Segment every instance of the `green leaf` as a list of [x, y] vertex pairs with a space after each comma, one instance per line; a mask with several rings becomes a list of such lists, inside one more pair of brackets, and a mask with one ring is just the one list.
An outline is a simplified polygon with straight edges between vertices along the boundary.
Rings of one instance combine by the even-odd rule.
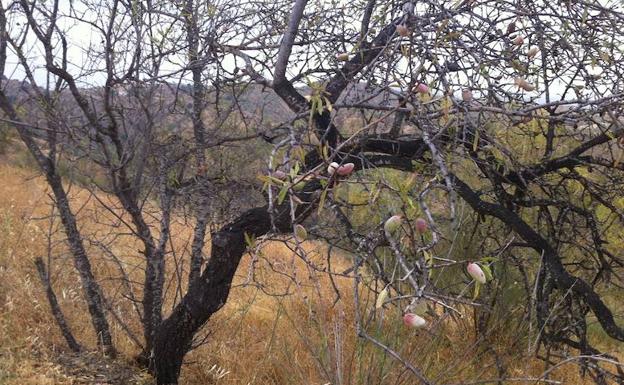
[[246, 244], [248, 248], [252, 249], [255, 248], [255, 237], [246, 232], [244, 232], [244, 239]]
[[473, 298], [471, 299], [476, 300], [479, 294], [481, 284], [480, 283], [475, 281], [475, 285]]
[[301, 242], [305, 241], [307, 238], [307, 231], [303, 225], [299, 224], [296, 224], [294, 228], [294, 234], [298, 241]]
[[377, 185], [375, 185], [375, 186], [372, 190], [371, 198], [370, 200], [370, 204], [375, 204], [380, 195], [382, 189], [381, 186]]
[[323, 160], [326, 161], [329, 159], [329, 150], [327, 145], [322, 145], [320, 149], [320, 153]]
[[476, 152], [478, 145], [480, 135], [480, 131], [477, 129], [475, 133], [473, 144], [473, 151], [475, 151]]
[[324, 189], [321, 194], [319, 202], [318, 213], [320, 215], [324, 206], [324, 205], [326, 198], [328, 189]]
[[323, 96], [324, 101], [325, 99], [325, 104], [328, 111], [332, 113], [333, 107], [330, 101], [327, 97]]
[[382, 308], [383, 304], [384, 306], [385, 301], [388, 297], [388, 289], [386, 286], [379, 294], [376, 300], [376, 303], [375, 308], [378, 309]]
[[306, 185], [307, 182], [304, 180], [300, 178], [299, 178], [297, 182], [292, 186], [292, 189], [295, 191], [299, 191], [303, 190]]
[[493, 280], [493, 276], [490, 265], [485, 264], [480, 264], [481, 267], [483, 271], [487, 281], [489, 281]]
[[267, 176], [266, 178], [266, 182], [271, 185], [275, 184], [279, 185], [283, 185], [287, 182], [276, 178], [272, 176]]
[[284, 186], [283, 186], [279, 193], [278, 198], [278, 204], [281, 204], [284, 200], [288, 191], [288, 186], [286, 185]]
[[[432, 266], [433, 266], [433, 257], [429, 251], [425, 250], [424, 249], [423, 254], [425, 262], [425, 265], [429, 268]], [[430, 279], [432, 275], [432, 271], [433, 270], [429, 269], [428, 274], [428, 275]]]

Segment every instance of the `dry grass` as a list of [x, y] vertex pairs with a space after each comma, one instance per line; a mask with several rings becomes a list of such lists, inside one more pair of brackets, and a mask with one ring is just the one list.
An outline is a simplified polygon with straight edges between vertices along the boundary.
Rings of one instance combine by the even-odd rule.
[[[357, 338], [354, 325], [353, 287], [350, 279], [336, 278], [332, 283], [326, 274], [314, 270], [281, 242], [268, 242], [255, 253], [244, 257], [228, 303], [206, 326], [207, 342], [190, 354], [182, 376], [182, 384], [382, 384], [413, 384], [415, 380], [379, 350]], [[46, 256], [48, 221], [44, 219], [50, 209], [45, 182], [28, 171], [5, 165], [0, 166], [0, 384], [60, 384], [97, 383], [102, 367], [91, 363], [93, 356], [80, 362], [62, 351], [65, 345], [50, 314], [33, 265], [35, 256]], [[475, 344], [474, 326], [469, 308], [462, 319], [445, 316], [437, 309], [438, 317], [427, 331], [414, 332], [402, 328], [398, 311], [387, 309], [381, 318], [379, 313], [366, 324], [367, 332], [395, 348], [440, 383], [467, 383], [497, 376], [493, 352], [497, 352], [501, 362], [514, 377], [534, 377], [542, 374], [542, 362], [511, 346], [517, 343], [518, 333], [494, 327], [486, 343]], [[78, 340], [92, 349], [95, 343], [77, 277], [63, 245], [54, 244], [53, 281], [62, 306]], [[128, 302], [120, 300], [121, 285], [117, 268], [98, 248], [90, 244], [89, 251], [94, 257], [94, 269], [105, 290], [113, 299], [117, 313], [140, 335], [137, 318]], [[71, 191], [82, 228], [89, 238], [106, 239], [115, 217], [103, 211], [95, 199], [87, 192], [74, 187]], [[140, 282], [142, 262], [134, 238], [123, 236], [110, 241], [111, 248], [123, 257], [132, 279]], [[116, 323], [112, 323], [114, 338], [123, 359], [103, 367], [118, 367], [117, 372], [127, 370], [123, 357], [128, 360], [139, 351]], [[564, 384], [589, 384], [572, 365], [555, 371], [548, 377]], [[303, 246], [310, 260], [320, 267], [326, 267], [323, 244], [308, 242]], [[174, 227], [173, 249], [182, 250], [192, 235], [188, 226], [178, 222]], [[146, 383], [146, 376], [136, 370], [134, 377], [126, 376], [113, 383]], [[346, 257], [334, 256], [331, 269], [339, 272], [349, 266]], [[167, 311], [175, 297], [174, 285], [169, 285]], [[375, 298], [363, 289], [361, 295], [373, 303]], [[337, 302], [335, 287], [342, 293]], [[252, 272], [254, 285], [248, 284]], [[140, 289], [135, 289], [135, 295], [140, 296]]]

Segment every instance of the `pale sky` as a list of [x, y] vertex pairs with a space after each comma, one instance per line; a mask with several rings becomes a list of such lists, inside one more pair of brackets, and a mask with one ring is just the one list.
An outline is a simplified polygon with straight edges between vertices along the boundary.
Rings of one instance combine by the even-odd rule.
[[[69, 17], [61, 17], [58, 24], [66, 33], [68, 44], [68, 61], [73, 65], [69, 70], [73, 75], [83, 74], [76, 77], [83, 86], [101, 85], [106, 77], [100, 70], [93, 73], [84, 73], [79, 69], [102, 67], [102, 63], [96, 61], [97, 59], [89, 55], [90, 47], [100, 47], [100, 33], [86, 23], [77, 21]], [[36, 80], [41, 86], [45, 85], [47, 73], [42, 67], [44, 63], [43, 54], [40, 46], [36, 42], [35, 36], [31, 33], [27, 38], [27, 44], [29, 48], [25, 54], [34, 64]], [[17, 58], [10, 48], [5, 76], [20, 80], [24, 78], [24, 72], [17, 64]], [[162, 69], [163, 73], [180, 70], [180, 67], [170, 62], [164, 62]], [[69, 14], [70, 0], [60, 0], [61, 14]], [[560, 82], [554, 82], [550, 89], [552, 95], [560, 94], [563, 88]], [[79, 1], [73, 1], [74, 11], [78, 13], [85, 11], [84, 5]], [[15, 28], [19, 22], [23, 26], [23, 20], [9, 20], [9, 24]], [[597, 74], [603, 71], [600, 67], [589, 69]], [[225, 63], [234, 67], [234, 61], [225, 59]], [[4, 7], [8, 6], [10, 0], [1, 0]], [[183, 63], [184, 59], [181, 54], [179, 62]], [[572, 93], [569, 98], [576, 98]]]

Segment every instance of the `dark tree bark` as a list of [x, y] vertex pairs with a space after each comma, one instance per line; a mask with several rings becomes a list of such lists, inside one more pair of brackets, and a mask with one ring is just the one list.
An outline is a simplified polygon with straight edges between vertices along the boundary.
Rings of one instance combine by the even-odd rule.
[[79, 274], [82, 283], [82, 287], [85, 292], [85, 297], [97, 337], [98, 344], [102, 347], [105, 353], [111, 356], [115, 356], [115, 350], [113, 346], [109, 325], [105, 315], [101, 288], [97, 282], [92, 272], [92, 268], [85, 249], [83, 243], [81, 235], [77, 225], [75, 217], [70, 207], [68, 198], [62, 185], [62, 181], [54, 167], [46, 171], [46, 178], [53, 191], [55, 199], [55, 204], [59, 212], [73, 257], [74, 265]]
[[63, 313], [51, 284], [49, 275], [44, 262], [40, 256], [35, 259], [35, 263], [39, 276], [40, 280], [45, 289], [47, 298], [50, 305], [51, 311], [60, 329], [62, 334], [71, 350], [75, 352], [80, 352], [82, 349], [80, 345], [74, 337]]
[[195, 162], [199, 177], [198, 183], [199, 203], [195, 213], [196, 221], [191, 249], [189, 280], [189, 288], [199, 277], [203, 261], [203, 250], [208, 222], [207, 196], [210, 181], [205, 177], [208, 167], [205, 153], [206, 149], [206, 127], [202, 118], [202, 114], [206, 105], [206, 91], [202, 78], [206, 65], [206, 60], [200, 60], [200, 37], [196, 2], [192, 0], [186, 0], [184, 7], [184, 14], [190, 66], [190, 70], [192, 74], [192, 123], [195, 142]]
[[[193, 282], [187, 293], [168, 318], [162, 322], [155, 336], [153, 360], [153, 368], [158, 384], [177, 384], [183, 359], [190, 348], [194, 335], [205, 324], [209, 318], [225, 304], [229, 295], [235, 272], [246, 249], [245, 234], [256, 237], [266, 234], [271, 230], [271, 222], [268, 206], [248, 210], [236, 220], [212, 235], [211, 257], [199, 279]], [[277, 210], [275, 223], [279, 231], [285, 232], [290, 230], [291, 226], [288, 206], [284, 205]]]

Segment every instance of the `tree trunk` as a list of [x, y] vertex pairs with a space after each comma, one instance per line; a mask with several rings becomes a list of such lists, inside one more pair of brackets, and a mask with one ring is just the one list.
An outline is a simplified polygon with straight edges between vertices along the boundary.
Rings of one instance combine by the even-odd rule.
[[50, 279], [43, 260], [40, 256], [35, 259], [35, 264], [41, 281], [46, 291], [47, 298], [51, 308], [52, 313], [60, 329], [62, 334], [71, 350], [75, 352], [82, 351], [81, 347], [74, 337], [62, 311], [59, 304], [55, 293], [51, 285]]
[[[171, 314], [160, 326], [155, 336], [152, 360], [152, 369], [159, 385], [170, 384], [177, 384], [183, 359], [191, 346], [194, 335], [207, 320], [226, 303], [233, 278], [242, 257], [246, 250], [245, 233], [255, 237], [263, 235], [271, 231], [271, 221], [267, 206], [249, 210], [232, 223], [213, 234], [211, 256], [203, 273], [190, 287], [187, 293]], [[291, 227], [288, 205], [282, 205], [277, 210], [275, 221], [278, 232], [287, 232]]]
[[56, 172], [54, 168], [46, 171], [46, 177], [50, 186], [53, 191], [57, 208], [58, 208], [72, 254], [75, 267], [79, 274], [82, 286], [93, 326], [97, 336], [98, 344], [107, 355], [114, 356], [115, 352], [113, 345], [108, 322], [105, 315], [101, 290], [92, 272], [92, 268], [82, 241], [81, 235], [78, 229], [74, 215], [69, 205], [69, 202], [60, 177]]
[[[206, 208], [207, 203], [205, 200], [201, 203], [203, 207], [199, 207], [196, 214], [196, 221], [191, 249], [190, 267], [189, 271], [188, 288], [192, 286], [195, 281], [199, 278], [203, 261], [203, 248], [205, 244], [205, 237], [208, 219], [208, 211]], [[205, 183], [202, 180], [202, 193], [206, 193], [206, 189], [203, 188]]]

